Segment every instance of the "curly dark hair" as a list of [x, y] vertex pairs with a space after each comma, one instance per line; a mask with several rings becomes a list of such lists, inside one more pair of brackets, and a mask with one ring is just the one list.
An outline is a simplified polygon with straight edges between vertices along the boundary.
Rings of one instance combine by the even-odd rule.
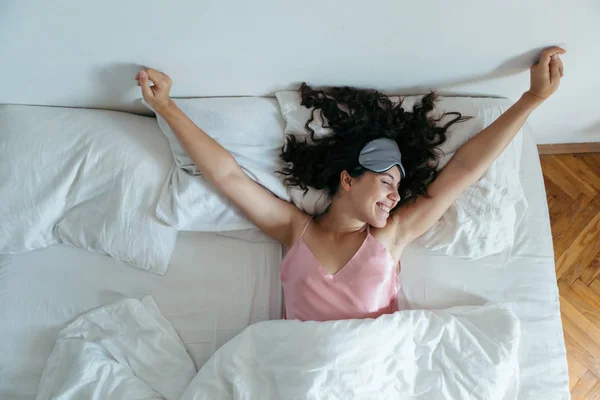
[[[387, 96], [375, 90], [367, 90], [350, 87], [335, 87], [323, 90], [316, 90], [303, 83], [299, 90], [301, 94], [301, 105], [313, 109], [311, 116], [304, 126], [310, 134], [310, 138], [299, 139], [293, 135], [288, 135], [280, 156], [288, 165], [278, 172], [286, 177], [284, 180], [286, 184], [299, 187], [306, 192], [309, 186], [318, 189], [326, 189], [331, 199], [339, 189], [341, 172], [345, 170], [353, 177], [359, 177], [367, 171], [358, 162], [359, 153], [367, 142], [380, 137], [387, 137], [396, 141], [402, 153], [402, 161], [407, 174], [401, 181], [399, 192], [401, 198], [399, 206], [413, 202], [421, 195], [428, 197], [427, 188], [437, 177], [438, 156], [442, 153], [437, 148], [446, 141], [446, 131], [451, 125], [471, 119], [457, 112], [448, 112], [436, 118], [428, 114], [433, 111], [437, 95], [433, 92], [423, 96], [420, 104], [416, 104], [411, 112], [404, 111], [402, 101], [395, 103]], [[317, 110], [323, 121], [323, 128], [330, 128], [333, 133], [318, 138], [309, 124], [313, 121]], [[447, 116], [451, 116], [450, 120], [441, 126], [440, 121]]]

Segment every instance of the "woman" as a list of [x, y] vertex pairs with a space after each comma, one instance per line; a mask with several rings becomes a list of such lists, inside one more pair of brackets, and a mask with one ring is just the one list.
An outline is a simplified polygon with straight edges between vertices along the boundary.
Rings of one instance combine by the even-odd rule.
[[459, 149], [438, 175], [435, 171], [435, 147], [444, 141], [447, 126], [465, 119], [458, 114], [449, 124], [438, 128], [426, 115], [433, 107], [434, 95], [425, 96], [421, 106], [409, 113], [391, 105], [388, 98], [378, 93], [338, 87], [327, 94], [302, 86], [303, 105], [320, 109], [334, 133], [323, 138], [314, 138], [312, 143], [298, 141], [289, 136], [281, 158], [292, 165], [282, 170], [288, 183], [302, 187], [311, 186], [329, 191], [331, 203], [326, 212], [313, 218], [292, 204], [274, 196], [246, 175], [227, 151], [192, 122], [168, 96], [172, 82], [167, 75], [152, 69], [143, 69], [136, 76], [145, 100], [164, 118], [178, 138], [183, 148], [206, 178], [238, 207], [255, 224], [270, 236], [283, 244], [287, 251], [281, 265], [281, 274], [285, 306], [284, 318], [304, 320], [329, 320], [374, 317], [397, 310], [397, 266], [405, 246], [424, 233], [438, 220], [461, 193], [480, 178], [515, 136], [533, 110], [557, 90], [563, 71], [560, 56], [566, 51], [556, 46], [542, 51], [539, 63], [532, 66], [530, 89], [498, 119]]

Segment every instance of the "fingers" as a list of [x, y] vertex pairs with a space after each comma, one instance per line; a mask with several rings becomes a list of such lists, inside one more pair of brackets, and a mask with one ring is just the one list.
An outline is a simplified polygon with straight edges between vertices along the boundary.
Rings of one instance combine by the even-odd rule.
[[551, 57], [550, 66], [550, 82], [553, 82], [559, 79], [561, 75], [559, 67], [559, 64], [558, 55], [554, 55]]
[[558, 55], [557, 57], [557, 61], [561, 78], [563, 77], [564, 73], [563, 63], [560, 57]]
[[138, 85], [140, 85], [142, 89], [143, 96], [148, 99], [153, 97], [153, 93], [151, 88], [150, 88], [148, 76], [144, 69], [138, 73], [139, 81]]
[[144, 71], [152, 82], [154, 82], [154, 80], [165, 80], [169, 76], [157, 70], [150, 68], [143, 68], [136, 74], [135, 79], [139, 81], [140, 73], [140, 72]]
[[142, 70], [145, 71], [151, 81], [156, 84], [156, 83], [160, 83], [163, 79], [163, 74], [160, 72], [151, 68], [146, 68]]
[[173, 83], [172, 82], [169, 76], [157, 70], [150, 68], [145, 68], [144, 71], [148, 74], [149, 78], [155, 85], [160, 86], [169, 86]]
[[553, 46], [553, 47], [546, 48], [546, 49], [542, 51], [540, 58], [539, 64], [546, 65], [550, 64], [551, 58], [552, 56], [556, 54], [562, 54], [566, 53], [566, 50], [562, 49], [563, 48], [557, 46]]

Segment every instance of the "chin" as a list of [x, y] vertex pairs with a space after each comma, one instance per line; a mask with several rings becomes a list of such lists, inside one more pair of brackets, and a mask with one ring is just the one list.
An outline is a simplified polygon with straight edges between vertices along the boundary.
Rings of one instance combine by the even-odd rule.
[[370, 223], [371, 226], [377, 228], [384, 228], [387, 224], [388, 219], [387, 218], [383, 219], [380, 217], [376, 217], [375, 219], [374, 217]]
[[379, 228], [384, 228], [387, 224], [390, 214], [379, 209], [379, 207], [377, 207], [372, 211], [370, 213], [369, 223], [372, 227]]

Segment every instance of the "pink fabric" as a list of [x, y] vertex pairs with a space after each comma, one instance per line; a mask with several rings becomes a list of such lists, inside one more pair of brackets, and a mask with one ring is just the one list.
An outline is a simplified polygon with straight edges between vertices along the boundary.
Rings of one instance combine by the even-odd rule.
[[300, 240], [291, 247], [281, 263], [281, 277], [285, 306], [284, 319], [291, 319], [320, 321], [350, 319], [375, 318], [383, 314], [393, 313], [398, 310], [397, 297], [399, 288], [395, 263], [389, 251], [375, 238], [368, 232], [363, 244], [348, 263], [334, 275], [329, 274], [322, 266], [308, 247], [303, 238], [311, 219], [307, 224]]

